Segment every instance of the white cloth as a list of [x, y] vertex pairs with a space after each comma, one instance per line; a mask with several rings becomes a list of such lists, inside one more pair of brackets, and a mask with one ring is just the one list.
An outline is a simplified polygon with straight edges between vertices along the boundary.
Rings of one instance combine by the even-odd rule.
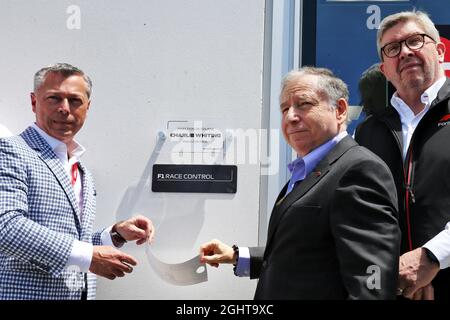
[[[72, 178], [72, 165], [80, 160], [81, 156], [85, 153], [86, 149], [74, 139], [75, 147], [70, 156], [68, 152], [66, 144], [52, 137], [40, 128], [34, 123], [33, 127], [51, 147], [62, 164], [69, 177], [70, 181]], [[66, 268], [77, 266], [81, 272], [88, 272], [92, 260], [93, 250], [93, 245], [90, 243], [75, 240], [68, 260], [66, 264]], [[74, 186], [75, 196], [80, 209], [80, 219], [82, 219], [83, 198], [82, 193], [82, 173], [79, 169], [78, 173], [78, 177]], [[113, 245], [110, 233], [112, 226], [103, 231], [101, 235], [102, 243], [106, 245], [114, 246]]]
[[444, 230], [430, 240], [423, 246], [431, 251], [436, 257], [439, 261], [440, 265], [440, 269], [444, 269], [450, 267], [450, 222], [448, 222]]

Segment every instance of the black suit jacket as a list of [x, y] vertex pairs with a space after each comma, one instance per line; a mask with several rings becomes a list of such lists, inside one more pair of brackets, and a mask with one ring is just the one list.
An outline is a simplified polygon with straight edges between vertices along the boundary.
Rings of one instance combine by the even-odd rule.
[[251, 260], [251, 277], [259, 279], [254, 299], [394, 299], [396, 294], [400, 235], [397, 219], [397, 202], [396, 191], [392, 176], [386, 165], [375, 155], [368, 150], [360, 146], [350, 137], [346, 137], [338, 143], [310, 174], [285, 197], [287, 185], [283, 188], [273, 209], [269, 225], [267, 244], [265, 248], [250, 248]]

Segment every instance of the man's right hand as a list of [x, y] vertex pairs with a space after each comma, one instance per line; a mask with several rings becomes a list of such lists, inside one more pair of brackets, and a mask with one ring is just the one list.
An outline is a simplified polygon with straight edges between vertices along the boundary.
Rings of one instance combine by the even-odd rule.
[[137, 261], [133, 257], [122, 252], [110, 246], [93, 246], [93, 255], [89, 271], [97, 275], [113, 280], [117, 277], [123, 277], [127, 273], [131, 273], [134, 269], [130, 266], [137, 266]]
[[[414, 299], [417, 290], [430, 284], [439, 271], [440, 270], [439, 265], [431, 262], [427, 256], [424, 248], [419, 247], [400, 256], [399, 263], [399, 283], [398, 287], [402, 289], [402, 295], [409, 299]], [[426, 290], [416, 295], [420, 297], [424, 296], [428, 297], [435, 295], [431, 293], [432, 289], [428, 288]]]
[[221, 264], [232, 264], [236, 263], [237, 256], [233, 248], [223, 243], [219, 240], [213, 239], [215, 240], [202, 244], [200, 248], [200, 259], [201, 263], [206, 263], [214, 267], [218, 267], [220, 263]]

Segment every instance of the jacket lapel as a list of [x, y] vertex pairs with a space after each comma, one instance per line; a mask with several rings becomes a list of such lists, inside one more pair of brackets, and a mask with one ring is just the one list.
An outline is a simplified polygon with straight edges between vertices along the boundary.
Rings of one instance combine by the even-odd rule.
[[49, 169], [53, 174], [58, 182], [65, 193], [73, 209], [78, 229], [80, 226], [80, 215], [79, 208], [72, 185], [66, 172], [65, 171], [63, 166], [58, 158], [51, 148], [41, 136], [31, 127], [28, 127], [21, 135], [22, 137], [30, 147], [36, 151], [40, 159], [46, 164]]
[[78, 163], [78, 167], [82, 174], [82, 197], [83, 201], [82, 210], [82, 217], [81, 221], [82, 225], [82, 231], [83, 233], [82, 238], [84, 238], [84, 232], [88, 231], [91, 221], [91, 217], [92, 211], [89, 209], [94, 200], [93, 198], [94, 196], [93, 192], [91, 189], [89, 174], [86, 168], [80, 160]]
[[[402, 127], [400, 117], [398, 113], [394, 107], [390, 106], [386, 111], [377, 116], [382, 122], [386, 123], [393, 132], [394, 135], [398, 141], [400, 145], [400, 152], [403, 153], [403, 144], [404, 144], [402, 131]], [[436, 99], [432, 102], [430, 106], [430, 110], [432, 110], [434, 106], [446, 99], [450, 98], [450, 80], [448, 77], [445, 83], [439, 91]], [[423, 118], [429, 116], [430, 112], [426, 112], [428, 113]], [[421, 123], [425, 122], [422, 119], [420, 122]]]
[[287, 210], [293, 203], [299, 199], [313, 187], [317, 183], [325, 176], [328, 171], [328, 168], [321, 168], [319, 163], [316, 169], [312, 172], [291, 191], [288, 195], [284, 196], [286, 192], [286, 188], [284, 188], [275, 206], [270, 219], [268, 233], [268, 245], [272, 238], [282, 218]]
[[431, 108], [442, 101], [449, 98], [450, 96], [450, 78], [447, 78], [446, 81], [442, 87], [439, 91], [437, 97], [432, 103], [430, 107]]
[[266, 248], [268, 248], [271, 242], [279, 224], [286, 212], [292, 204], [301, 198], [316, 184], [327, 175], [333, 165], [346, 151], [355, 146], [357, 146], [357, 144], [349, 135], [340, 141], [319, 163], [313, 171], [305, 177], [305, 179], [298, 184], [285, 198], [284, 195], [288, 186], [285, 186], [279, 196], [272, 212], [269, 224], [268, 237]]

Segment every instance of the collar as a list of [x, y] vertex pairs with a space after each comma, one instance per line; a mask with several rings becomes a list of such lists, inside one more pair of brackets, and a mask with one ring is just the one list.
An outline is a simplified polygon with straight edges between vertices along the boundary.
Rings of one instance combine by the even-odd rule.
[[[67, 161], [71, 164], [78, 162], [86, 150], [84, 147], [75, 140], [74, 141], [74, 148], [69, 156], [68, 152], [67, 145], [63, 142], [49, 135], [44, 131], [38, 127], [36, 123], [33, 123], [32, 126], [39, 134], [49, 145], [54, 152], [60, 160], [64, 163]], [[70, 158], [68, 161], [68, 156]]]
[[431, 86], [422, 93], [421, 98], [421, 102], [426, 106], [419, 114], [415, 115], [409, 107], [398, 95], [397, 90], [393, 95], [391, 99], [391, 103], [395, 110], [398, 112], [402, 119], [412, 119], [427, 112], [430, 108], [431, 104], [437, 97], [439, 91], [442, 87], [446, 81], [446, 77], [443, 77], [437, 81]]
[[288, 168], [292, 175], [288, 186], [287, 193], [289, 193], [293, 188], [296, 182], [300, 181], [304, 179], [331, 150], [331, 149], [345, 137], [349, 134], [345, 131], [340, 133], [334, 137], [318, 147], [303, 157], [299, 157], [292, 162], [288, 164]]

